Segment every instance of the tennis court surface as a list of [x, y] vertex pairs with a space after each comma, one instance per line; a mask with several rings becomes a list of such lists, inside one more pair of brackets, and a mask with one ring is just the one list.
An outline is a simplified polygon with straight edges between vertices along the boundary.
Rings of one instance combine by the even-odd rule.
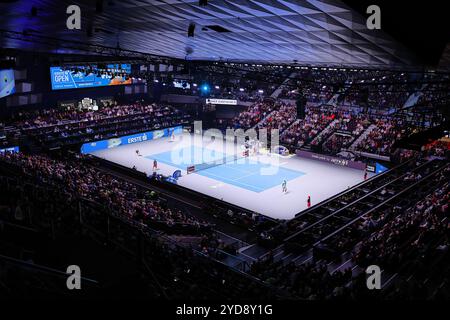
[[282, 184], [283, 180], [289, 181], [295, 179], [304, 175], [304, 172], [294, 170], [278, 166], [274, 163], [263, 163], [253, 158], [240, 158], [235, 160], [233, 155], [227, 155], [219, 151], [210, 149], [205, 149], [195, 146], [186, 147], [148, 156], [146, 158], [179, 168], [185, 174], [188, 166], [193, 165], [200, 168], [207, 167], [191, 174], [197, 174], [245, 189], [255, 192], [261, 192]]
[[[153, 174], [153, 159], [158, 161], [158, 173], [166, 175], [173, 175], [174, 171], [181, 170], [182, 176], [177, 180], [178, 185], [277, 219], [291, 219], [297, 213], [307, 208], [306, 199], [311, 196], [313, 205], [362, 181], [365, 174], [361, 171], [310, 159], [306, 159], [295, 156], [288, 158], [274, 158], [274, 156], [261, 155], [235, 161], [233, 155], [239, 154], [243, 151], [241, 147], [233, 143], [226, 143], [225, 147], [220, 143], [197, 143], [188, 135], [180, 141], [173, 142], [168, 138], [163, 138], [91, 152], [96, 156], [143, 172], [147, 175]], [[225, 164], [210, 166], [209, 163], [224, 159], [228, 159]], [[195, 172], [187, 175], [187, 168], [193, 164], [196, 168]], [[282, 180], [287, 180], [287, 192], [282, 192]], [[267, 170], [271, 171], [276, 168], [272, 175], [263, 174]], [[138, 148], [142, 157], [135, 154]], [[274, 166], [269, 163], [276, 159]]]

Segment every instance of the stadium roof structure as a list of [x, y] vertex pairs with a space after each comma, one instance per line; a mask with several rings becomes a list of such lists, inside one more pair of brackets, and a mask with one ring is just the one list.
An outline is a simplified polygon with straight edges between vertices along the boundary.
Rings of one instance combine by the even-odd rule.
[[[297, 62], [301, 64], [325, 65], [396, 67], [408, 66], [415, 61], [414, 56], [398, 43], [380, 30], [369, 30], [366, 26], [366, 18], [338, 0], [210, 0], [206, 6], [200, 6], [198, 0], [119, 0], [97, 1], [83, 0], [40, 0], [18, 1], [9, 0], [0, 2], [1, 15], [0, 30], [14, 31], [26, 36], [56, 38], [59, 45], [73, 41], [84, 43], [114, 47], [151, 54], [182, 59], [274, 63], [290, 63]], [[20, 48], [38, 50], [52, 50], [50, 40], [26, 44], [23, 38], [1, 36], [2, 48]], [[81, 6], [82, 30], [67, 30], [66, 25], [66, 8], [73, 4]], [[194, 37], [188, 37], [187, 30], [193, 22], [195, 26]], [[33, 16], [29, 11], [33, 6], [37, 9]]]

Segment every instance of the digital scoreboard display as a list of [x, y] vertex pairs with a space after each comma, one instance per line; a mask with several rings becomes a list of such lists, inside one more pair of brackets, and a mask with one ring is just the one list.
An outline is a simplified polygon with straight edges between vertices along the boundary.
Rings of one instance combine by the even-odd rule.
[[72, 66], [66, 66], [50, 67], [51, 84], [53, 90], [70, 89], [94, 87], [117, 85], [125, 85], [143, 82], [143, 79], [135, 79], [131, 77], [131, 64], [114, 64], [100, 65], [92, 64], [94, 65]]

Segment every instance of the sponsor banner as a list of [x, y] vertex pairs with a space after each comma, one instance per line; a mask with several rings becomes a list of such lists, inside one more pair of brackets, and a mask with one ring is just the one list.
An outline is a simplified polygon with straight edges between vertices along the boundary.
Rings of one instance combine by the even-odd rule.
[[102, 97], [97, 99], [99, 105], [102, 106], [109, 106], [113, 105], [115, 101], [113, 97]]
[[112, 138], [107, 140], [96, 141], [83, 144], [81, 148], [81, 153], [84, 154], [91, 153], [96, 151], [118, 147], [122, 145], [126, 145], [138, 143], [143, 142], [150, 140], [155, 140], [164, 137], [168, 137], [172, 135], [173, 132], [176, 135], [181, 135], [183, 131], [182, 126], [176, 126], [178, 127], [166, 128], [164, 129], [146, 132], [116, 138]]
[[194, 173], [195, 171], [195, 166], [188, 166], [187, 169], [187, 174]]
[[12, 147], [4, 148], [0, 149], [0, 154], [8, 152], [9, 153], [15, 153], [19, 152], [19, 148], [18, 146], [14, 146]]
[[375, 154], [364, 152], [358, 151], [354, 151], [354, 153], [360, 156], [373, 159], [378, 160], [389, 162], [391, 161], [389, 156], [386, 156]]
[[318, 154], [306, 151], [300, 150], [298, 150], [296, 154], [300, 157], [312, 159], [320, 161], [326, 162], [337, 165], [351, 168], [360, 170], [364, 170], [366, 168], [366, 164], [362, 162], [349, 160], [335, 157], [331, 156]]
[[74, 100], [70, 100], [66, 101], [60, 101], [58, 102], [58, 106], [62, 108], [66, 108], [75, 109], [77, 107], [78, 101]]
[[206, 104], [221, 105], [237, 105], [237, 100], [225, 99], [206, 99]]
[[375, 173], [378, 174], [383, 172], [387, 170], [388, 170], [388, 168], [381, 164], [377, 162], [376, 165], [376, 169]]

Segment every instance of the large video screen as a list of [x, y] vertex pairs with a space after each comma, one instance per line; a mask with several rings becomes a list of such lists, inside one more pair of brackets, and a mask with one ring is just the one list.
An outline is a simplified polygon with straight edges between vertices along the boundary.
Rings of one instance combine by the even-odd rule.
[[186, 89], [190, 89], [190, 83], [184, 80], [179, 80], [175, 79], [173, 82], [174, 87], [177, 88]]
[[10, 69], [6, 69], [4, 70], [0, 70], [0, 98], [10, 95], [14, 93], [15, 93], [15, 87], [14, 70]]
[[96, 65], [73, 66], [66, 66], [50, 67], [52, 90], [84, 88], [104, 86], [117, 85], [124, 85], [143, 82], [143, 79], [135, 79], [131, 77], [131, 64], [94, 64]]

